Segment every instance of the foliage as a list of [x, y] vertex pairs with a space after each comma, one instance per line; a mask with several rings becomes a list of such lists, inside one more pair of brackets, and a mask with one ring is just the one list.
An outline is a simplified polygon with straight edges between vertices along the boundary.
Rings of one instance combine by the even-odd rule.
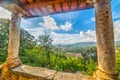
[[92, 75], [93, 71], [96, 69], [97, 63], [98, 62], [96, 62], [92, 59], [86, 60], [79, 57], [77, 58], [69, 56], [66, 56], [65, 53], [59, 50], [60, 51], [53, 51], [52, 55], [51, 53], [50, 56], [50, 64], [47, 63], [48, 60], [45, 54], [45, 50], [42, 46], [38, 46], [33, 49], [31, 50], [26, 50], [26, 54], [27, 53], [24, 57], [21, 58], [23, 63], [29, 65], [33, 66], [44, 67], [54, 69], [59, 71], [74, 72], [80, 71], [82, 73], [89, 74], [87, 75]]
[[8, 31], [10, 22], [8, 19], [0, 19], [0, 61], [3, 62], [6, 60], [7, 56], [7, 49], [8, 41], [9, 29]]
[[[51, 39], [49, 35], [43, 35], [39, 36], [37, 40], [35, 40], [34, 36], [33, 36], [23, 29], [21, 29], [20, 42], [20, 47], [19, 54], [21, 59], [24, 65], [25, 64], [33, 66], [44, 67], [57, 70], [59, 71], [74, 72], [78, 72], [90, 75], [92, 75], [93, 71], [95, 71], [97, 64], [97, 57], [96, 55], [97, 51], [95, 46], [89, 47], [72, 47], [71, 49], [67, 50], [67, 52], [76, 53], [81, 53], [83, 57], [84, 58], [79, 57], [69, 56], [65, 54], [66, 52], [62, 50], [61, 46], [56, 47], [52, 45], [52, 37]], [[9, 32], [9, 27], [10, 21], [5, 19], [0, 19], [0, 64], [4, 62], [6, 60], [7, 56], [7, 51]], [[117, 63], [116, 61], [117, 69], [120, 75], [120, 52], [116, 55]], [[38, 44], [39, 43], [41, 44]]]
[[28, 49], [28, 50], [33, 49], [33, 48], [36, 44], [35, 39], [34, 41], [34, 36], [33, 36], [30, 34], [25, 30], [21, 28], [21, 29], [20, 33], [21, 31], [20, 38], [20, 48], [19, 53], [21, 54], [20, 57], [20, 58], [25, 56], [27, 54], [25, 50]]
[[97, 61], [97, 51], [96, 46], [91, 46], [89, 47], [74, 47], [67, 50], [67, 52], [76, 53], [81, 53], [84, 58], [90, 60], [88, 59], [92, 58]]
[[41, 43], [37, 46], [41, 46], [39, 45], [43, 46], [44, 50], [43, 52], [44, 52], [47, 58], [47, 59], [46, 63], [50, 65], [51, 67], [51, 61], [50, 63], [51, 59], [50, 55], [52, 52], [51, 48], [52, 50], [52, 41], [53, 41], [51, 37], [50, 39], [50, 36], [46, 34], [46, 33], [45, 31], [45, 35], [40, 35], [37, 40], [37, 43]]
[[117, 70], [120, 78], [120, 50], [119, 53], [116, 54], [116, 62]]
[[[8, 41], [9, 35], [9, 30], [10, 20], [8, 19], [0, 19], [0, 61], [3, 62], [6, 60], [7, 56]], [[34, 42], [34, 37], [26, 31], [25, 30], [21, 28], [20, 43], [21, 43], [20, 46], [20, 50], [19, 51], [21, 55], [19, 56], [23, 56], [27, 53], [25, 53], [25, 49], [32, 49], [36, 44], [35, 40]]]

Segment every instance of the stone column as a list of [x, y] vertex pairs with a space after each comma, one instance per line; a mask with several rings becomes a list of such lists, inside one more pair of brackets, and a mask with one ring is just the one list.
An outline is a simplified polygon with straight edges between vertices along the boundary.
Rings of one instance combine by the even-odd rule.
[[20, 16], [19, 18], [18, 13], [12, 13], [10, 24], [9, 37], [8, 51], [8, 56], [7, 61], [8, 65], [10, 68], [18, 65], [22, 63], [21, 62], [18, 55], [19, 51], [19, 47], [20, 37]]
[[14, 4], [9, 4], [11, 5], [7, 6], [7, 10], [8, 8], [11, 12], [12, 13], [11, 18], [10, 25], [9, 36], [8, 51], [8, 57], [6, 62], [8, 67], [11, 68], [12, 68], [21, 64], [22, 64], [20, 59], [19, 58], [19, 51], [20, 37], [20, 27], [21, 17], [24, 13], [24, 10], [23, 10], [18, 6]]
[[95, 4], [94, 4], [96, 15], [96, 31], [97, 43], [98, 63], [98, 67], [94, 75], [95, 80], [118, 80], [117, 75], [115, 61], [115, 54], [114, 39], [113, 24], [112, 20], [111, 5], [110, 0], [96, 0]]

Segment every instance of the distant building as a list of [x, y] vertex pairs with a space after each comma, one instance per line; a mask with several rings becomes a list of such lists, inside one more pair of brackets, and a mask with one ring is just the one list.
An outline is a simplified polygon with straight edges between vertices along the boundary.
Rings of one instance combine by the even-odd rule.
[[68, 56], [72, 56], [78, 58], [78, 57], [83, 58], [82, 54], [80, 53], [76, 53], [66, 52], [67, 57]]

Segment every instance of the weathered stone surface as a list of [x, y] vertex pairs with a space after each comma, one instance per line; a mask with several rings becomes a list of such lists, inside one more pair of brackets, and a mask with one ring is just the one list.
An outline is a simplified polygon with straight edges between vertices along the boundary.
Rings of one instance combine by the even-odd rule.
[[98, 68], [94, 75], [96, 80], [117, 80], [117, 74], [115, 66], [116, 66], [115, 63], [115, 54], [114, 39], [113, 24], [112, 20], [111, 7], [110, 0], [96, 0], [96, 3], [94, 4], [95, 8], [96, 16], [96, 30], [97, 46], [98, 62]]
[[33, 76], [36, 77], [49, 79], [53, 79], [53, 78], [55, 75], [57, 71], [53, 70], [48, 70], [47, 68], [33, 67], [25, 65], [24, 65], [11, 69], [14, 73], [20, 73], [22, 76], [22, 74], [28, 76], [29, 77]]
[[9, 33], [10, 31], [9, 36], [8, 51], [8, 57], [6, 61], [7, 64], [9, 68], [12, 68], [17, 66], [21, 64], [22, 64], [21, 59], [20, 61], [18, 54], [19, 56], [19, 51], [20, 37], [20, 31], [21, 17], [22, 16], [26, 13], [25, 12], [22, 8], [15, 4], [9, 4], [3, 7], [6, 8], [12, 12], [10, 24], [10, 28]]
[[20, 17], [26, 14], [26, 11], [19, 6], [15, 4], [9, 4], [5, 3], [2, 7], [3, 7], [8, 10], [12, 13], [19, 13], [19, 15]]
[[77, 80], [77, 75], [72, 73], [59, 72], [58, 72], [55, 77], [54, 80]]
[[98, 60], [99, 68], [103, 70], [104, 72], [104, 70], [109, 73], [112, 74], [113, 72], [113, 74], [117, 73], [115, 71], [115, 54], [114, 43], [114, 39], [113, 34], [114, 36], [113, 30], [113, 26], [111, 14], [110, 1], [110, 0], [98, 0], [100, 1], [104, 1], [102, 2], [107, 1], [108, 1], [110, 2], [104, 3], [104, 5], [101, 3], [97, 3], [95, 4], [96, 12], [96, 20], [97, 20], [96, 24], [97, 22], [96, 29], [97, 44], [98, 56]]
[[70, 73], [62, 72], [58, 72], [54, 70], [50, 70], [46, 68], [34, 67], [29, 66], [25, 65], [20, 66], [12, 68], [13, 69], [7, 69], [9, 68], [4, 65], [2, 69], [3, 69], [2, 72], [2, 78], [0, 80], [93, 80], [93, 78], [88, 76], [83, 75], [78, 73]]
[[93, 78], [89, 76], [86, 76], [82, 74], [76, 73], [70, 73], [62, 72], [58, 72], [55, 77], [54, 80], [93, 80]]
[[15, 12], [17, 13], [12, 13], [10, 24], [10, 33], [9, 37], [8, 50], [8, 57], [6, 63], [7, 63], [9, 68], [11, 68], [17, 66], [21, 64], [21, 62], [18, 55], [19, 54], [19, 50], [20, 38], [20, 24], [21, 18], [19, 17], [19, 13]]
[[77, 80], [94, 80], [93, 77], [84, 75], [82, 74], [77, 74]]

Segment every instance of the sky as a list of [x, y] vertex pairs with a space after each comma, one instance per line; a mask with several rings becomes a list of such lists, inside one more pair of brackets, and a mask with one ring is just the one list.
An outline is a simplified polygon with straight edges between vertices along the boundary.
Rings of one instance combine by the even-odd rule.
[[[32, 18], [28, 19], [23, 19], [22, 17], [21, 24], [21, 28], [25, 29], [26, 30], [36, 38], [41, 35], [44, 35], [44, 33], [46, 30], [48, 35], [49, 34], [52, 39], [53, 37], [53, 44], [72, 44], [82, 42], [96, 42], [95, 25], [95, 12], [94, 7], [93, 9], [89, 9], [85, 10], [72, 12], [66, 13], [64, 13], [52, 15], [41, 17]], [[120, 5], [120, 0], [112, 0], [111, 2], [112, 8], [113, 24], [114, 26], [115, 40], [118, 41], [120, 40]], [[9, 18], [10, 20], [11, 16], [10, 18], [11, 13], [4, 9], [0, 7], [0, 18]]]

